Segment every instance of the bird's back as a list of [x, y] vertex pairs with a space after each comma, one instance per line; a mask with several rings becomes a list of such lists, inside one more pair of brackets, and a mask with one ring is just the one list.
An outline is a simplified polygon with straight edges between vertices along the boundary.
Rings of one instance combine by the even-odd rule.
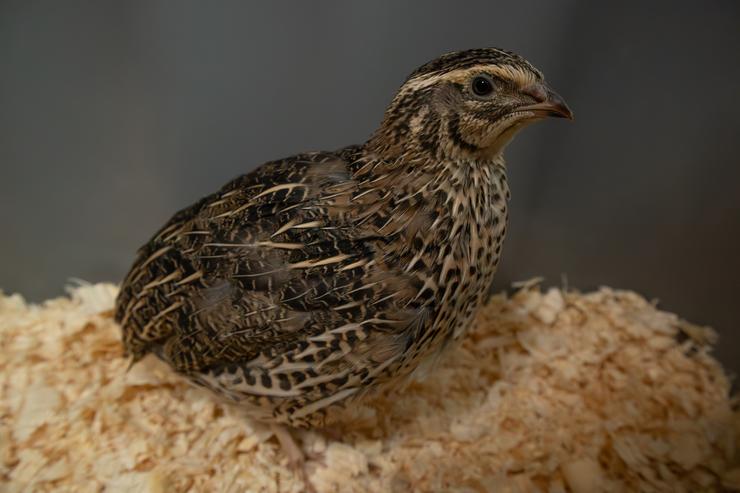
[[422, 181], [434, 178], [424, 173], [406, 178], [409, 183], [387, 191], [389, 177], [369, 172], [376, 165], [353, 146], [336, 153], [305, 154], [266, 164], [256, 171], [233, 180], [216, 193], [177, 213], [141, 250], [117, 297], [116, 317], [122, 326], [125, 349], [136, 360], [151, 351], [192, 380], [235, 400], [251, 402], [257, 416], [305, 426], [324, 419], [323, 409], [360, 391], [412, 371], [433, 338], [422, 343], [438, 312], [437, 280], [432, 279], [442, 251], [429, 234], [441, 211], [433, 210], [423, 194], [413, 192]]

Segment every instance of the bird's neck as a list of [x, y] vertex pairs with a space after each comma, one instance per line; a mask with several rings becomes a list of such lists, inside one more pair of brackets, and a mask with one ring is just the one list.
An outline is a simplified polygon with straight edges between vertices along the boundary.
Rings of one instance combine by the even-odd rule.
[[[423, 152], [399, 155], [386, 153], [379, 155], [371, 149], [365, 149], [362, 165], [356, 169], [355, 179], [367, 193], [367, 201], [379, 200], [391, 204], [395, 215], [404, 218], [398, 211], [412, 210], [430, 216], [429, 230], [417, 234], [437, 235], [442, 243], [454, 240], [460, 235], [468, 235], [494, 222], [505, 221], [507, 200], [509, 196], [504, 159], [500, 154], [493, 161], [480, 161], [469, 159], [441, 159], [437, 156]], [[398, 227], [404, 224], [399, 220]]]
[[457, 202], [477, 201], [479, 208], [487, 208], [489, 194], [499, 192], [508, 196], [508, 189], [506, 185], [505, 162], [502, 153], [488, 158], [453, 154], [447, 155], [439, 151], [439, 146], [421, 146], [406, 142], [392, 144], [388, 140], [372, 139], [364, 146], [363, 153], [365, 157], [363, 166], [357, 169], [357, 177], [361, 176], [365, 183], [371, 182], [392, 189], [406, 189], [411, 192], [425, 194], [431, 201], [440, 201], [444, 203]]

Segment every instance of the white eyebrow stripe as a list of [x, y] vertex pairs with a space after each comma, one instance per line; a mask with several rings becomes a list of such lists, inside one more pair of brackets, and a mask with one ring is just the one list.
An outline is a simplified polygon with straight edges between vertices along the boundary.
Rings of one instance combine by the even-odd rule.
[[440, 74], [429, 74], [421, 76], [406, 83], [403, 87], [403, 91], [410, 90], [414, 91], [428, 87], [441, 81], [461, 82], [476, 74], [482, 73], [486, 73], [500, 77], [511, 81], [522, 87], [537, 81], [535, 75], [528, 70], [524, 70], [516, 66], [503, 64], [505, 65], [480, 65], [463, 69], [454, 70]]

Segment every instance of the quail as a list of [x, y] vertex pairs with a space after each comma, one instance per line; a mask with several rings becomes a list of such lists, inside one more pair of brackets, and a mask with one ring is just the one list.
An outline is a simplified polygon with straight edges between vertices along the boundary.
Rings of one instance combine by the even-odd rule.
[[381, 125], [365, 143], [329, 152], [309, 152], [270, 162], [225, 184], [221, 189], [177, 213], [142, 247], [117, 296], [115, 316], [121, 327], [125, 351], [135, 362], [151, 352], [187, 379], [243, 406], [254, 419], [296, 427], [320, 427], [338, 418], [347, 404], [408, 378], [423, 362], [432, 361], [464, 333], [485, 298], [499, 261], [507, 222], [508, 190], [503, 148], [522, 127], [550, 116], [572, 118], [569, 107], [545, 82], [542, 73], [523, 58], [506, 50], [487, 48], [448, 53], [421, 66], [407, 78], [385, 112]]

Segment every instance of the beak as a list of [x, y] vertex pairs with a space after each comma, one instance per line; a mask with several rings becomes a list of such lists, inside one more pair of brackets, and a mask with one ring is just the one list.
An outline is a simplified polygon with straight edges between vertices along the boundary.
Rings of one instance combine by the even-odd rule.
[[523, 93], [535, 99], [537, 103], [519, 107], [514, 110], [518, 112], [525, 111], [531, 112], [540, 117], [555, 117], [566, 118], [570, 120], [574, 119], [572, 112], [563, 99], [559, 95], [544, 84], [524, 89]]

